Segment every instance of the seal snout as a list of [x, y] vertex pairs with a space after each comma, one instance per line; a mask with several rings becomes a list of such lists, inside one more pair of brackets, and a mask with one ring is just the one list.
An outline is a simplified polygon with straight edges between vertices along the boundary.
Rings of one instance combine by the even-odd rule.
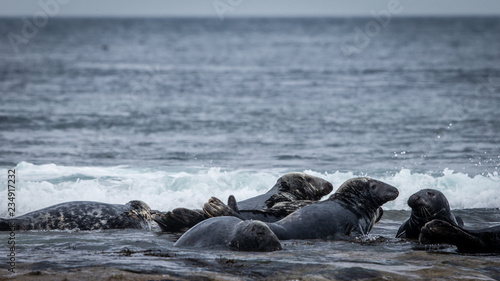
[[324, 191], [325, 191], [326, 194], [330, 193], [333, 189], [333, 185], [330, 182], [326, 181], [325, 182], [322, 186]]
[[417, 193], [414, 194], [409, 197], [409, 198], [407, 203], [409, 207], [413, 209], [417, 207], [425, 206], [427, 205], [427, 201], [424, 197]]
[[391, 185], [387, 184], [384, 183], [383, 187], [383, 198], [386, 202], [394, 200], [399, 196], [399, 192], [397, 188]]
[[421, 200], [420, 196], [418, 194], [414, 194], [410, 196], [407, 203], [412, 209], [420, 199]]
[[392, 186], [391, 187], [391, 188], [388, 193], [390, 195], [388, 195], [390, 199], [390, 200], [394, 200], [395, 199], [399, 196], [399, 192], [397, 188]]

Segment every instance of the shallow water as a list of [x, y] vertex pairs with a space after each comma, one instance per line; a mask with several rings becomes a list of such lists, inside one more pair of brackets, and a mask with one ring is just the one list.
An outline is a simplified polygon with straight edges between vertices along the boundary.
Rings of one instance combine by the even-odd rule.
[[[135, 230], [85, 231], [33, 231], [16, 233], [17, 257], [17, 275], [10, 275], [14, 277], [35, 271], [54, 271], [83, 270], [94, 267], [115, 268], [130, 272], [139, 272], [143, 274], [166, 274], [183, 278], [198, 276], [209, 276], [223, 278], [264, 278], [279, 279], [302, 278], [311, 280], [320, 278], [333, 279], [379, 278], [392, 279], [436, 278], [474, 280], [498, 280], [500, 276], [500, 255], [467, 255], [457, 253], [455, 248], [435, 245], [423, 247], [418, 246], [416, 242], [393, 238], [402, 221], [409, 215], [409, 211], [387, 211], [382, 219], [374, 228], [371, 234], [357, 242], [314, 240], [298, 240], [282, 241], [283, 250], [270, 253], [246, 252], [235, 252], [216, 249], [193, 249], [172, 247], [179, 234], [162, 233], [156, 228], [151, 231]], [[489, 221], [496, 220], [500, 217], [500, 209], [471, 209], [455, 211], [458, 215], [463, 216], [467, 226], [487, 227]], [[7, 236], [2, 232], [2, 240]]]

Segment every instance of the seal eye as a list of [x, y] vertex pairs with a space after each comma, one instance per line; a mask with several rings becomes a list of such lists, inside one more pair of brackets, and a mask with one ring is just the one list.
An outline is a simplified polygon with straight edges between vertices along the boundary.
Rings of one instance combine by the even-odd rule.
[[429, 197], [433, 197], [436, 195], [432, 192], [428, 191], [427, 194]]
[[377, 184], [375, 183], [370, 183], [370, 187], [373, 191], [374, 190], [377, 188]]

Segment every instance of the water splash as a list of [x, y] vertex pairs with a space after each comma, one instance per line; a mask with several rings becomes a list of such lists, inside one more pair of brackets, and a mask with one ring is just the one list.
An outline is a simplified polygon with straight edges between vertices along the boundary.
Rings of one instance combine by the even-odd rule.
[[[37, 165], [21, 161], [16, 167], [16, 216], [55, 204], [70, 201], [84, 200], [123, 204], [132, 200], [143, 200], [154, 209], [165, 211], [178, 207], [199, 208], [213, 195], [224, 201], [232, 194], [239, 201], [267, 192], [281, 175], [287, 172], [277, 170], [259, 171], [241, 170], [227, 171], [220, 168], [186, 167], [136, 167], [124, 166], [102, 167], [83, 167], [61, 166], [53, 164]], [[496, 173], [471, 177], [463, 173], [459, 173], [445, 169], [440, 176], [413, 172], [406, 168], [395, 174], [376, 178], [397, 187], [401, 193], [397, 199], [384, 205], [384, 210], [409, 210], [406, 202], [409, 196], [421, 189], [430, 188], [440, 190], [448, 199], [452, 209], [477, 208], [497, 208], [500, 201], [500, 176]], [[371, 176], [354, 172], [328, 172], [320, 173], [309, 169], [303, 172], [326, 179], [332, 183], [335, 189], [348, 179], [357, 176]], [[0, 206], [6, 206], [6, 196], [1, 196]], [[0, 208], [0, 216], [5, 217], [8, 211]], [[2, 169], [0, 173], [6, 175], [8, 170]], [[5, 186], [2, 192], [6, 193]]]

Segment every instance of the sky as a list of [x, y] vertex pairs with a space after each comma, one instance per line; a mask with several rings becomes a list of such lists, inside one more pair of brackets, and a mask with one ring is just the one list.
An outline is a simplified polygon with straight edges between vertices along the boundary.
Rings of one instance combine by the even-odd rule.
[[44, 11], [51, 16], [202, 16], [207, 17], [269, 16], [370, 16], [373, 12], [377, 12], [395, 7], [398, 16], [418, 15], [500, 15], [500, 0], [141, 0], [0, 0], [0, 16], [31, 16]]

